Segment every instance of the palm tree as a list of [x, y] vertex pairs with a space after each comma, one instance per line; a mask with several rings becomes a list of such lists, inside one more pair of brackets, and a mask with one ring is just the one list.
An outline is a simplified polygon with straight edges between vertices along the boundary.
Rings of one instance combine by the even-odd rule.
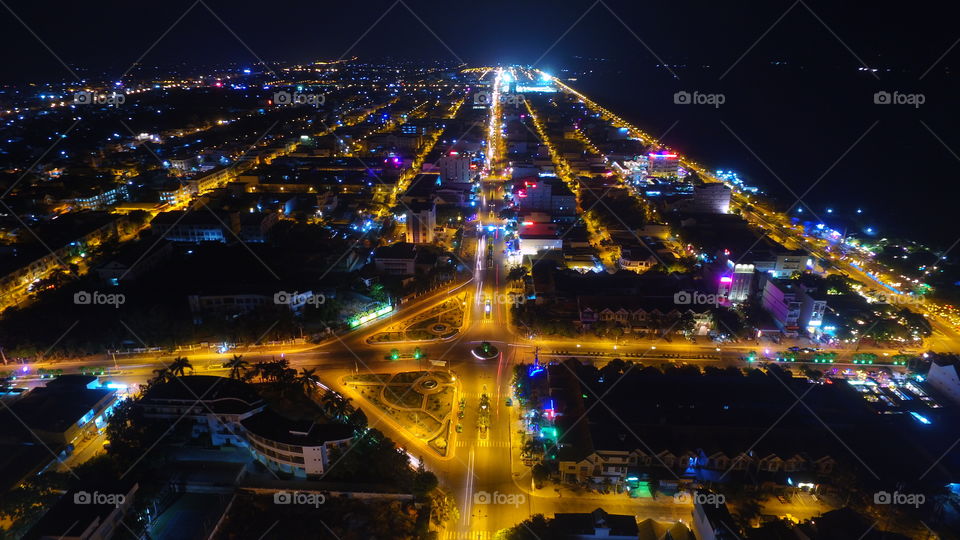
[[325, 393], [322, 400], [325, 410], [329, 416], [335, 419], [340, 420], [346, 419], [352, 411], [352, 407], [350, 404], [351, 398], [344, 397], [338, 393], [331, 390]]
[[238, 355], [234, 354], [232, 359], [225, 364], [231, 370], [229, 378], [239, 380], [243, 378], [249, 366], [248, 362], [244, 360], [242, 355]]
[[149, 381], [149, 384], [161, 384], [173, 380], [173, 375], [169, 369], [170, 368], [159, 368], [161, 369], [152, 370], [156, 377]]
[[314, 393], [319, 382], [319, 377], [315, 374], [316, 370], [315, 368], [309, 369], [305, 368], [301, 368], [301, 372], [296, 379], [297, 384], [301, 387], [306, 395], [311, 395]]
[[267, 363], [263, 361], [257, 361], [245, 374], [245, 379], [249, 380], [256, 378], [261, 382], [265, 379], [269, 372], [269, 368]]
[[175, 376], [184, 376], [187, 369], [193, 370], [193, 366], [186, 357], [180, 357], [178, 356], [172, 361], [168, 367], [171, 374]]

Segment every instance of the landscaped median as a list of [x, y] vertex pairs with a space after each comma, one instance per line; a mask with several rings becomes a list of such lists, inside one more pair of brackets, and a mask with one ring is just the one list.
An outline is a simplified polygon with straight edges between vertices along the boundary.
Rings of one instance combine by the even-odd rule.
[[451, 373], [432, 371], [413, 371], [393, 374], [367, 374], [351, 375], [344, 378], [343, 383], [383, 414], [390, 418], [413, 437], [422, 441], [439, 456], [444, 457], [448, 455], [451, 432], [453, 424], [453, 408], [457, 391], [455, 378]]
[[420, 314], [398, 323], [386, 331], [377, 333], [367, 339], [368, 344], [379, 344], [422, 341], [426, 342], [450, 339], [459, 333], [464, 322], [465, 306], [467, 297], [466, 293], [462, 293], [438, 304]]

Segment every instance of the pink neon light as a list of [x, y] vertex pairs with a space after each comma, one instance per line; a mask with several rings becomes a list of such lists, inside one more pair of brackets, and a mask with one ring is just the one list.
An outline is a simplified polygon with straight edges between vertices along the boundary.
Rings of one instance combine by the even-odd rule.
[[723, 283], [732, 283], [732, 277], [726, 276], [724, 276], [720, 278], [720, 282]]

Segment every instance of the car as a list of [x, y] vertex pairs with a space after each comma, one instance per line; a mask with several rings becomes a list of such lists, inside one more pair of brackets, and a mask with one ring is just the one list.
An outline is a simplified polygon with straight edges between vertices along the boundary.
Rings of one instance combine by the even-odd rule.
[[513, 403], [511, 398], [507, 398], [505, 402], [505, 405], [509, 407], [512, 406]]

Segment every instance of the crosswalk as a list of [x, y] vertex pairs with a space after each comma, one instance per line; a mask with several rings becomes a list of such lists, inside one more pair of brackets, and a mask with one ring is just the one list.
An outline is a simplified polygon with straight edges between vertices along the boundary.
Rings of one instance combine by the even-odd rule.
[[475, 440], [468, 440], [458, 439], [456, 446], [459, 448], [463, 448], [475, 446], [478, 447], [484, 447], [507, 448], [510, 446], [509, 442], [504, 440], [481, 439]]
[[443, 540], [493, 540], [495, 537], [495, 531], [445, 531], [441, 537]]

